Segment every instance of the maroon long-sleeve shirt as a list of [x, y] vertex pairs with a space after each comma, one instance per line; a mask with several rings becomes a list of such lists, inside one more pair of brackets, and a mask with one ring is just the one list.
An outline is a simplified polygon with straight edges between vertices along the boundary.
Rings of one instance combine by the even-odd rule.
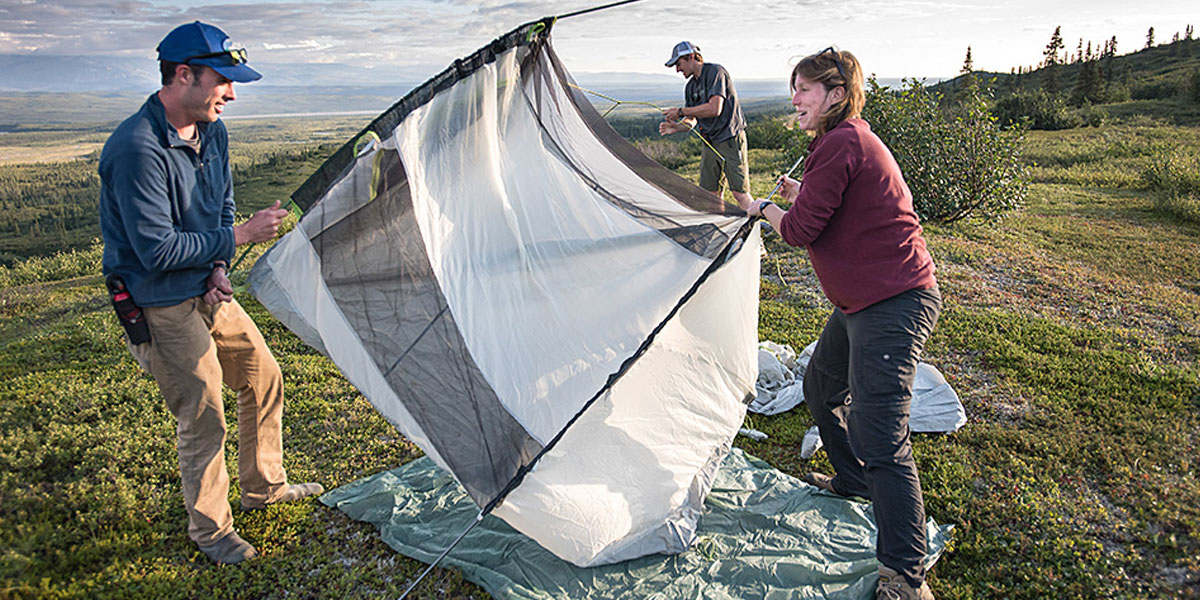
[[825, 295], [843, 312], [852, 313], [908, 290], [930, 288], [936, 285], [934, 264], [926, 246], [908, 187], [892, 154], [863, 119], [848, 119], [811, 143], [798, 197], [782, 219], [780, 234], [788, 244], [806, 247]]

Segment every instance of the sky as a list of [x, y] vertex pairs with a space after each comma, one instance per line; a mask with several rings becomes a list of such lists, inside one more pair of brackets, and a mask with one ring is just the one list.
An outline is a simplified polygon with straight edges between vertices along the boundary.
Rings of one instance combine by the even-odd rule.
[[[1165, 42], [1189, 24], [1200, 25], [1200, 1], [1024, 0], [995, 1], [857, 0], [642, 0], [636, 3], [562, 20], [554, 27], [553, 44], [570, 70], [577, 73], [622, 72], [673, 74], [664, 64], [674, 43], [686, 39], [698, 45], [708, 61], [723, 64], [736, 79], [785, 79], [795, 59], [833, 45], [856, 54], [866, 71], [882, 78], [954, 76], [970, 45], [976, 69], [1006, 72], [1017, 65], [1035, 65], [1056, 26], [1060, 26], [1068, 48], [1074, 52], [1080, 38], [1097, 44], [1116, 35], [1120, 54], [1144, 47], [1148, 28], [1154, 27], [1156, 42]], [[251, 66], [294, 63], [343, 63], [367, 67], [385, 65], [424, 79], [521, 23], [607, 3], [612, 0], [318, 0], [306, 1], [226, 0], [0, 0], [0, 54], [154, 56], [155, 45], [173, 26], [198, 19], [218, 25], [249, 50]]]

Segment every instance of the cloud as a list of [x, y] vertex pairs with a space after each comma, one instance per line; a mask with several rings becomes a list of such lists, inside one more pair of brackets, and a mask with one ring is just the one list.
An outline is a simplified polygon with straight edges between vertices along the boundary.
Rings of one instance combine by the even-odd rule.
[[[704, 46], [706, 56], [725, 65], [736, 78], [774, 77], [788, 69], [788, 57], [810, 53], [834, 43], [857, 54], [867, 71], [885, 76], [954, 74], [958, 70], [967, 44], [972, 46], [977, 66], [1007, 71], [1011, 65], [1036, 62], [1055, 24], [1064, 24], [1064, 38], [1106, 39], [1117, 34], [1125, 48], [1140, 47], [1147, 27], [1154, 24], [1165, 39], [1182, 26], [1194, 0], [1161, 0], [1152, 7], [1104, 2], [1095, 5], [1079, 0], [1050, 3], [1039, 0], [1014, 0], [1007, 4], [972, 0], [661, 0], [646, 0], [557, 22], [554, 35], [558, 52], [574, 71], [631, 71], [663, 73], [662, 56], [682, 38]], [[398, 66], [431, 65], [428, 75], [518, 25], [548, 15], [564, 15], [612, 0], [313, 0], [249, 1], [223, 0], [0, 0], [0, 53], [19, 53], [140, 56], [152, 61], [156, 45], [170, 28], [197, 18], [224, 28], [236, 42], [253, 49], [251, 61], [258, 64], [345, 62], [358, 66], [385, 65]]]

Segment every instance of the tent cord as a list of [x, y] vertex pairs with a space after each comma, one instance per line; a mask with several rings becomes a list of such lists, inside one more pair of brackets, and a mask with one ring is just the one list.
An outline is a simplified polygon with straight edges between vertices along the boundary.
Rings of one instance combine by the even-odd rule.
[[[622, 104], [634, 104], [650, 106], [660, 111], [666, 110], [653, 102], [645, 101], [632, 101], [620, 100], [593, 90], [585, 88], [570, 82], [566, 82], [568, 86], [572, 87], [581, 91], [592, 94], [615, 103], [614, 105], [604, 112], [601, 117], [605, 117]], [[698, 137], [719, 159], [722, 163], [726, 162], [726, 158], [706, 139], [700, 134], [697, 127], [693, 127], [688, 131]]]

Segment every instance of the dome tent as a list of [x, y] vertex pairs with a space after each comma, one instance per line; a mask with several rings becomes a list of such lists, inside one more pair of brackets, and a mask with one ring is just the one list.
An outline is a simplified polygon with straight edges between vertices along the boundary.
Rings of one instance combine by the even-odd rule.
[[264, 306], [307, 343], [322, 351], [390, 422], [458, 480], [476, 503], [566, 561], [582, 566], [604, 564], [652, 553], [680, 553], [692, 543], [704, 496], [744, 417], [756, 381], [759, 235], [751, 219], [644, 156], [612, 130], [577, 87], [553, 51], [549, 36], [553, 18], [517, 27], [412, 91], [339, 150], [292, 197], [304, 216], [253, 268], [248, 285]]

